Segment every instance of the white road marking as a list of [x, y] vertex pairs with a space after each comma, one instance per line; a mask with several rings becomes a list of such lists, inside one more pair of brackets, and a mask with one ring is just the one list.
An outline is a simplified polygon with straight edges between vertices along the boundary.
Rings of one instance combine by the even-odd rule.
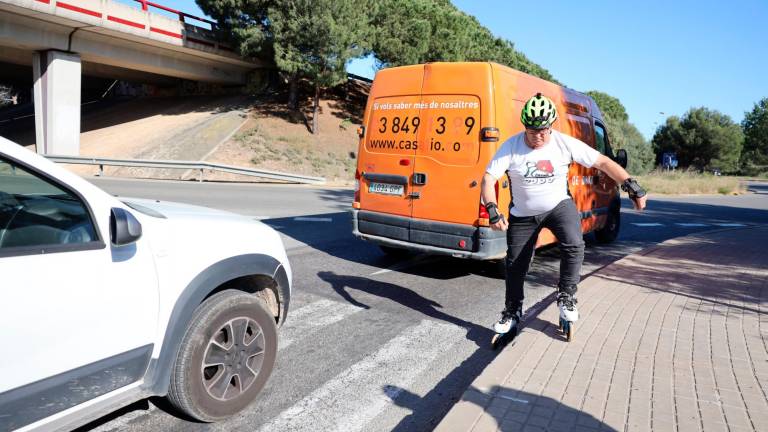
[[279, 349], [283, 350], [297, 341], [314, 333], [321, 328], [340, 321], [353, 314], [364, 310], [363, 308], [346, 303], [339, 302], [326, 299], [322, 299], [290, 312], [285, 326], [280, 330], [279, 341]]
[[698, 223], [677, 223], [674, 225], [677, 225], [683, 227], [702, 227], [709, 226], [708, 224]]
[[294, 217], [293, 220], [295, 221], [316, 222], [332, 222], [333, 220], [332, 218], [312, 217]]
[[450, 346], [458, 340], [465, 329], [454, 325], [425, 320], [418, 325], [408, 328], [398, 336], [386, 343], [383, 347], [347, 369], [261, 427], [259, 431], [351, 431], [372, 430], [367, 425], [389, 406], [393, 405], [392, 398], [396, 397], [414, 381], [418, 375], [427, 369], [436, 357], [446, 352]]
[[719, 224], [714, 224], [721, 227], [742, 227], [747, 226], [746, 224], [734, 223], [717, 223]]
[[269, 216], [264, 216], [260, 215], [258, 216], [253, 216], [253, 219], [258, 220], [264, 220], [272, 218]]
[[664, 224], [658, 223], [631, 223], [634, 225], [641, 227], [649, 227], [664, 226]]

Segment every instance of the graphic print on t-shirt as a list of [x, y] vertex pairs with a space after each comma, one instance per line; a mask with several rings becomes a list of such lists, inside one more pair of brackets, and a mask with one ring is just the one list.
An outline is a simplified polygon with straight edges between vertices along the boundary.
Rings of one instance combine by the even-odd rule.
[[524, 182], [527, 184], [537, 184], [550, 183], [554, 181], [554, 168], [550, 160], [541, 160], [537, 162], [526, 162], [527, 171], [524, 175]]

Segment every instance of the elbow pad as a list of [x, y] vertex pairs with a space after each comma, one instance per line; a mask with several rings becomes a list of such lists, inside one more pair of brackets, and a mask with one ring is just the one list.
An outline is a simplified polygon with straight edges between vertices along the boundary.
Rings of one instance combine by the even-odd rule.
[[645, 196], [646, 192], [638, 183], [635, 179], [631, 178], [625, 180], [621, 186], [622, 190], [628, 193], [629, 197], [632, 199], [641, 198]]

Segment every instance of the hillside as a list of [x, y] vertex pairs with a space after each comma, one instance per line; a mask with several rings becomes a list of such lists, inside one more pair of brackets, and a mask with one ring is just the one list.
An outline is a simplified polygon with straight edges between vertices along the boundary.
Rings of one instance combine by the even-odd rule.
[[[300, 114], [287, 110], [284, 95], [277, 95], [269, 99], [263, 99], [252, 105], [247, 120], [231, 138], [219, 146], [206, 160], [212, 162], [241, 166], [248, 166], [280, 171], [325, 177], [329, 184], [348, 184], [352, 182], [356, 165], [356, 156], [358, 143], [357, 128], [361, 123], [369, 86], [351, 80], [346, 84], [326, 93], [320, 103], [319, 134], [311, 134], [312, 113], [310, 99], [301, 104], [304, 108]], [[240, 176], [225, 174], [211, 174], [210, 179], [233, 180]]]
[[[312, 111], [310, 99], [303, 101], [301, 114], [286, 109], [286, 94], [279, 93], [266, 97], [227, 96], [140, 98], [127, 101], [105, 103], [100, 107], [91, 106], [82, 113], [81, 156], [163, 160], [200, 160], [250, 168], [256, 168], [325, 177], [329, 184], [348, 184], [352, 182], [356, 163], [357, 141], [356, 130], [362, 119], [369, 86], [355, 81], [326, 92], [320, 106], [319, 134], [313, 135], [310, 129]], [[197, 179], [198, 172], [165, 169], [105, 167], [105, 175], [140, 178]], [[2, 135], [34, 150], [34, 122], [30, 119]], [[264, 180], [255, 177], [206, 172], [205, 180], [255, 182]], [[86, 176], [96, 174], [99, 167], [87, 165], [68, 165], [69, 169]]]

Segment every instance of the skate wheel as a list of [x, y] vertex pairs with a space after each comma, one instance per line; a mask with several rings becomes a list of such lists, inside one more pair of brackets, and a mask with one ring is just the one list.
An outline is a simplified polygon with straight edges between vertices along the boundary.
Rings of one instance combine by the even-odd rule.
[[496, 333], [493, 337], [491, 343], [492, 349], [495, 350], [501, 345], [502, 337], [504, 335]]
[[567, 342], [571, 342], [573, 338], [573, 326], [571, 322], [567, 321], [564, 320], [564, 327], [563, 331], [565, 334]]

